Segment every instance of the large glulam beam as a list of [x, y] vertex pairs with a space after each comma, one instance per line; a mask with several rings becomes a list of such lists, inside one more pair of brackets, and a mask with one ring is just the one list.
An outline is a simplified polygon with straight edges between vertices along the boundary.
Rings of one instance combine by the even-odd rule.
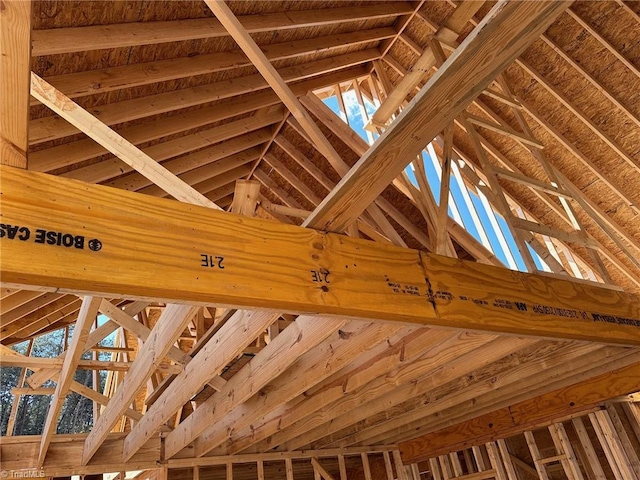
[[104, 296], [193, 302], [401, 322], [520, 335], [634, 345], [640, 345], [640, 298], [618, 291], [432, 255], [413, 250], [252, 218], [247, 218], [200, 207], [0, 165], [3, 257], [0, 272], [4, 284], [24, 288], [44, 287], [62, 292], [88, 292]]
[[570, 2], [528, 2], [503, 0], [498, 2], [453, 54], [434, 75], [391, 125], [376, 141], [306, 221], [305, 225], [332, 231], [340, 231], [352, 223], [362, 212], [444, 128], [448, 126], [498, 75], [566, 9]]

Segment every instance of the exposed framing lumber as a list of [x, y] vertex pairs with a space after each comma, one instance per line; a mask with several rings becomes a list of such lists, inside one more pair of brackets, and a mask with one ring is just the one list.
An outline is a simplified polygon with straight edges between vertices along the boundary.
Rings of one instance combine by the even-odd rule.
[[[266, 89], [268, 85], [261, 75], [256, 74], [178, 90], [179, 95], [174, 91], [107, 104], [102, 106], [96, 117], [107, 125], [112, 125], [229, 98]], [[292, 83], [291, 88], [296, 94], [303, 95], [311, 88], [317, 88], [366, 74], [366, 69], [357, 67], [379, 57], [379, 50], [371, 48], [281, 69], [279, 73], [287, 83]], [[78, 133], [77, 128], [67, 123], [64, 119], [56, 117], [46, 117], [30, 121], [29, 129], [29, 144], [36, 144]], [[184, 128], [176, 125], [175, 119], [166, 120], [181, 132]], [[274, 92], [271, 98], [271, 104], [280, 103]], [[298, 82], [307, 83], [300, 86]], [[207, 119], [204, 124], [212, 122]], [[354, 71], [349, 68], [356, 67]]]
[[[33, 37], [33, 56], [49, 55], [99, 49], [104, 49], [173, 42], [227, 36], [227, 32], [219, 22], [212, 18], [185, 20], [130, 23], [84, 27], [74, 27], [35, 31]], [[241, 24], [249, 33], [268, 32], [323, 25], [338, 24], [343, 22], [392, 17], [411, 14], [414, 9], [406, 2], [393, 2], [388, 4], [370, 6], [366, 9], [355, 7], [349, 7], [281, 12], [266, 14], [246, 15], [238, 17]]]
[[54, 395], [48, 412], [43, 430], [37, 464], [41, 467], [44, 463], [52, 437], [56, 430], [59, 415], [63, 405], [66, 396], [74, 379], [76, 368], [88, 339], [89, 332], [95, 320], [101, 299], [96, 297], [92, 297], [86, 296], [83, 300], [71, 341], [64, 357], [64, 362], [57, 383]]
[[[388, 91], [388, 97], [380, 106], [372, 118], [373, 125], [381, 127], [386, 123], [397, 110], [410, 92], [416, 87], [435, 64], [436, 59], [431, 49], [426, 49], [415, 63], [410, 73], [404, 77], [398, 85], [392, 91]], [[480, 1], [476, 1], [466, 0], [458, 5], [452, 14], [445, 20], [444, 25], [437, 30], [434, 35], [438, 41], [441, 40], [448, 42], [456, 40], [460, 32], [465, 25], [482, 6], [484, 2]]]
[[[236, 50], [142, 63], [46, 77], [45, 80], [71, 98], [101, 93], [155, 83], [249, 66], [253, 65], [242, 52]], [[388, 38], [396, 33], [391, 26], [313, 38], [268, 45], [261, 47], [268, 59], [274, 61], [311, 54], [319, 49], [330, 51], [347, 46], [354, 47]]]
[[[218, 421], [235, 406], [243, 402], [255, 394], [273, 378], [290, 366], [296, 359], [344, 325], [345, 321], [333, 321], [329, 329], [327, 324], [312, 317], [298, 317], [295, 323], [290, 325], [257, 354], [251, 362], [251, 366], [243, 369], [226, 383], [222, 390], [205, 401], [206, 407], [198, 409], [174, 432], [171, 441], [167, 438], [165, 446], [167, 456], [171, 456], [193, 440], [202, 430]], [[125, 440], [124, 453], [126, 459], [130, 458], [146, 441], [150, 436], [148, 432], [152, 432], [159, 422], [155, 422], [150, 429], [146, 418], [137, 426]], [[159, 418], [174, 410], [170, 407], [176, 402], [172, 402], [167, 406], [163, 406], [164, 414], [158, 414]], [[273, 315], [260, 314], [266, 318], [269, 326], [273, 321]], [[230, 355], [222, 356], [218, 348], [215, 355], [224, 358], [234, 358]], [[258, 333], [266, 328], [263, 323], [258, 321], [259, 326]], [[243, 331], [244, 343], [251, 335]], [[225, 345], [230, 344], [230, 340], [226, 340]], [[174, 444], [173, 438], [179, 439]], [[216, 408], [208, 408], [212, 404]], [[238, 328], [234, 324], [231, 328]], [[166, 398], [171, 398], [168, 393]], [[229, 338], [238, 337], [233, 335]], [[288, 352], [283, 354], [277, 352]]]
[[129, 406], [139, 389], [158, 366], [177, 338], [192, 319], [196, 312], [196, 307], [185, 305], [168, 305], [164, 310], [161, 316], [146, 342], [142, 346], [129, 372], [105, 409], [95, 423], [92, 430], [85, 440], [81, 464], [86, 465], [96, 452], [115, 424]]
[[[482, 335], [466, 337], [462, 335], [452, 335], [442, 332], [433, 332], [421, 350], [415, 349], [416, 355], [410, 364], [400, 366], [393, 372], [394, 384], [386, 382], [384, 376], [368, 371], [360, 373], [357, 381], [348, 382], [350, 397], [336, 395], [336, 389], [326, 393], [326, 403], [320, 406], [315, 399], [300, 404], [294, 411], [289, 412], [280, 420], [288, 428], [272, 436], [269, 441], [275, 445], [285, 445], [289, 447], [317, 444], [325, 448], [330, 443], [337, 443], [336, 438], [345, 427], [360, 426], [369, 417], [382, 413], [403, 402], [409, 397], [414, 397], [433, 387], [435, 383], [428, 378], [435, 375], [440, 381], [445, 380], [451, 381], [455, 377], [469, 373], [477, 368], [477, 360], [481, 358], [483, 362], [490, 363], [531, 344], [530, 339], [514, 343], [513, 339], [492, 341], [494, 337]], [[449, 366], [449, 372], [445, 373], [444, 365]], [[314, 404], [317, 411], [313, 412]]]
[[[7, 428], [6, 433], [7, 436], [12, 436], [14, 431], [18, 408], [19, 408], [21, 398], [21, 394], [17, 392], [18, 388], [12, 389], [12, 394], [14, 395], [14, 399], [11, 406], [11, 409], [7, 424]], [[18, 378], [17, 387], [22, 387], [25, 381], [27, 370], [26, 368], [22, 368], [20, 374]], [[28, 344], [25, 356], [28, 357], [30, 356], [33, 347], [34, 339], [30, 339]]]
[[449, 237], [447, 228], [449, 217], [448, 212], [451, 175], [452, 150], [453, 144], [453, 125], [449, 125], [445, 130], [444, 135], [444, 141], [440, 188], [439, 205], [435, 224], [436, 228], [435, 253], [441, 255], [447, 255]]
[[[110, 320], [106, 322], [100, 327], [92, 331], [88, 336], [83, 352], [84, 353], [97, 344], [103, 339], [118, 328], [118, 324]], [[35, 388], [39, 387], [58, 372], [54, 370], [41, 370], [32, 374], [27, 380], [30, 387]], [[136, 303], [128, 305], [123, 312], [123, 314], [127, 313], [133, 315], [137, 314], [143, 307]], [[58, 356], [58, 359], [64, 359], [66, 352], [64, 352]], [[100, 305], [104, 304], [104, 303], [109, 301], [103, 299]]]
[[0, 105], [0, 163], [22, 168], [27, 168], [29, 109], [29, 81], [31, 57], [31, 9], [32, 3], [28, 1], [4, 1], [0, 10], [0, 96], [1, 100]]
[[31, 77], [31, 94], [63, 118], [85, 133], [123, 161], [131, 166], [164, 190], [179, 200], [211, 208], [220, 209], [215, 204], [171, 173], [143, 152], [63, 94], [32, 72]]
[[524, 60], [516, 59], [516, 63], [529, 75], [534, 79], [551, 95], [555, 98], [588, 128], [604, 143], [614, 151], [636, 174], [640, 174], [640, 165], [630, 154], [625, 151], [621, 145], [604, 132], [563, 94], [534, 68]]
[[[432, 431], [470, 420], [477, 416], [487, 414], [498, 408], [505, 408], [516, 403], [574, 384], [637, 362], [640, 358], [637, 352], [631, 355], [626, 352], [611, 347], [575, 346], [562, 348], [556, 344], [556, 355], [547, 353], [523, 364], [516, 359], [526, 354], [527, 349], [506, 357], [500, 363], [504, 368], [505, 375], [497, 377], [489, 390], [482, 382], [477, 383], [472, 379], [461, 378], [455, 383], [461, 387], [453, 393], [445, 387], [436, 388], [435, 392], [424, 389], [424, 395], [413, 397], [394, 408], [394, 417], [389, 419], [388, 412], [370, 418], [323, 441], [321, 445], [328, 445], [336, 441], [340, 445], [352, 445], [360, 442], [375, 443], [375, 439], [384, 438], [397, 443], [415, 438], [417, 431]], [[447, 395], [441, 402], [428, 402], [434, 393], [441, 391]], [[539, 351], [548, 349], [550, 345], [537, 345], [527, 350]], [[543, 358], [547, 358], [544, 374], [540, 370], [540, 365], [545, 364]], [[487, 375], [486, 369], [482, 368], [476, 374]], [[447, 369], [438, 377], [447, 376]]]
[[253, 64], [289, 110], [294, 118], [299, 122], [318, 150], [329, 162], [342, 177], [348, 169], [344, 167], [341, 158], [301, 104], [296, 96], [273, 66], [268, 59], [224, 1], [220, 0], [205, 0], [205, 2], [225, 28], [231, 35]]
[[405, 167], [408, 159], [412, 159], [447, 125], [511, 62], [569, 5], [565, 2], [543, 3], [541, 2], [499, 2], [461, 45], [454, 56], [449, 58], [410, 104], [350, 171], [309, 218], [304, 225], [314, 224], [318, 228], [336, 231], [347, 227]]
[[559, 418], [579, 415], [589, 411], [605, 400], [637, 390], [640, 378], [640, 363], [634, 363], [628, 366], [540, 396], [476, 418], [472, 420], [440, 430], [401, 444], [400, 448], [405, 462], [413, 462], [429, 458], [442, 452], [456, 451], [469, 446], [470, 442], [476, 443], [493, 439], [502, 438], [519, 433], [538, 425], [550, 423]]
[[[636, 296], [557, 279], [538, 283], [535, 277], [484, 265], [448, 259], [412, 250], [312, 231], [305, 228], [234, 216], [222, 212], [95, 185], [87, 185], [42, 174], [3, 166], [2, 205], [7, 222], [34, 230], [30, 241], [3, 237], [3, 281], [8, 284], [35, 285], [74, 291], [85, 290], [105, 295], [126, 293], [131, 298], [154, 298], [223, 304], [380, 319], [524, 335], [636, 344], [640, 338], [638, 303]], [[76, 221], [89, 226], [83, 249], [49, 246], [35, 241], [38, 228], [77, 235]], [[166, 273], [160, 277], [146, 266], [160, 261]], [[181, 234], [167, 235], [168, 231], [180, 232], [189, 228], [191, 241], [185, 245]], [[104, 245], [99, 251], [91, 251], [88, 242], [95, 237]], [[65, 265], [76, 264], [81, 259], [85, 267], [70, 274]], [[228, 234], [243, 239], [243, 245], [228, 241]], [[131, 272], [127, 277], [112, 277], [115, 270]], [[145, 247], [146, 237], [153, 237], [153, 248]], [[69, 211], [77, 212], [72, 222], [65, 213]], [[58, 249], [55, 259], [49, 253], [50, 248]], [[256, 281], [256, 264], [262, 266]], [[469, 298], [485, 300], [475, 304]]]
[[[26, 357], [22, 359], [12, 356], [7, 356], [0, 353], [0, 359], [5, 366], [25, 366], [29, 368], [46, 370], [56, 368], [60, 368], [64, 366], [65, 360], [58, 358]], [[132, 362], [120, 361], [112, 361], [88, 360], [80, 359], [76, 364], [76, 368], [80, 369], [120, 371], [128, 371]], [[160, 365], [157, 370], [167, 373], [177, 373], [182, 370], [180, 366], [172, 365]]]
[[640, 79], [640, 70], [608, 41], [601, 35], [573, 9], [568, 9], [567, 13], [582, 27], [617, 58], [621, 62], [629, 69], [631, 73]]
[[[416, 335], [415, 330], [400, 333], [400, 328], [383, 325], [371, 325], [354, 322], [342, 328], [343, 335], [337, 332], [308, 354], [301, 357], [294, 367], [288, 370], [272, 382], [275, 394], [271, 395], [254, 397], [227, 414], [218, 424], [210, 425], [198, 439], [198, 453], [203, 454], [218, 446], [228, 438], [228, 429], [233, 427], [240, 432], [246, 432], [247, 428], [266, 415], [270, 429], [277, 425], [284, 405], [304, 392], [320, 385], [334, 373], [346, 367], [347, 371], [353, 371], [354, 367], [348, 364], [358, 358], [357, 363], [366, 363], [372, 359], [380, 360], [380, 357], [397, 358], [402, 346], [412, 341]], [[238, 436], [237, 441], [233, 442], [229, 449], [229, 453], [237, 454], [248, 446], [268, 436], [274, 431], [260, 427], [248, 441], [244, 434]], [[331, 362], [319, 372], [318, 365], [326, 365], [326, 358], [331, 358]], [[392, 345], [391, 349], [387, 348], [386, 342]], [[375, 366], [371, 366], [370, 370], [375, 370]], [[428, 330], [422, 329], [423, 334]], [[252, 414], [247, 414], [248, 409]]]
[[[200, 458], [189, 457], [177, 459], [161, 460], [160, 453], [160, 442], [157, 438], [145, 445], [144, 450], [129, 462], [123, 462], [121, 452], [125, 434], [117, 433], [109, 435], [93, 462], [86, 466], [79, 465], [77, 460], [80, 456], [83, 440], [87, 434], [61, 435], [54, 436], [51, 446], [52, 453], [45, 467], [46, 473], [51, 476], [62, 477], [78, 474], [100, 474], [109, 470], [123, 471], [156, 469], [160, 463], [171, 469], [216, 466], [231, 463], [255, 463], [258, 459], [267, 462], [289, 460], [334, 457], [340, 454], [348, 456], [359, 455], [363, 452], [381, 453], [398, 447], [391, 445], [385, 445], [339, 449], [330, 449], [290, 452], [278, 452], [258, 454], [230, 456], [226, 455]], [[7, 469], [19, 470], [24, 467], [23, 459], [36, 449], [41, 441], [38, 435], [21, 437], [3, 438], [3, 467]]]

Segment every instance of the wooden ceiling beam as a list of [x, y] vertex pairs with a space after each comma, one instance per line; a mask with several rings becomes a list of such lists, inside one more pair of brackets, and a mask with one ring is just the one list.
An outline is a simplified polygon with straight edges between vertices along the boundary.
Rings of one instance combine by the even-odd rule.
[[591, 119], [568, 99], [558, 88], [553, 85], [534, 68], [528, 63], [521, 59], [516, 59], [516, 63], [529, 75], [551, 95], [576, 117], [603, 142], [614, 151], [619, 158], [624, 161], [634, 174], [640, 175], [640, 163], [631, 157], [632, 156], [624, 150], [622, 146], [599, 128]]
[[640, 362], [632, 364], [577, 384], [571, 385], [490, 413], [475, 418], [469, 421], [457, 424], [401, 444], [400, 449], [404, 462], [413, 463], [441, 454], [468, 448], [472, 442], [477, 444], [514, 435], [534, 427], [553, 422], [554, 420], [580, 414], [615, 396], [627, 394], [637, 390], [640, 379]]
[[[227, 30], [214, 18], [201, 18], [184, 20], [129, 23], [37, 30], [33, 34], [33, 56], [51, 55], [92, 50], [147, 45], [228, 36]], [[265, 14], [245, 15], [238, 17], [242, 25], [249, 33], [270, 32], [317, 26], [395, 17], [399, 15], [410, 14], [413, 10], [408, 2], [392, 2], [386, 4], [370, 5], [365, 9], [358, 7], [346, 7], [310, 10], [292, 10]]]
[[640, 213], [640, 208], [636, 205], [637, 201], [632, 198], [629, 194], [625, 192], [625, 188], [611, 180], [596, 164], [577, 148], [577, 146], [571, 142], [556, 128], [545, 119], [527, 102], [521, 100], [523, 110], [566, 150], [570, 153], [597, 177], [599, 181], [605, 185], [629, 207]]
[[[0, 359], [5, 366], [23, 366], [36, 369], [45, 370], [59, 369], [64, 366], [65, 360], [58, 358], [26, 357], [23, 359], [17, 359], [16, 357], [0, 354]], [[74, 368], [92, 370], [103, 370], [120, 372], [130, 370], [132, 363], [124, 361], [110, 361], [88, 360], [81, 359], [76, 363]], [[181, 371], [181, 367], [176, 365], [158, 365], [157, 370], [163, 373], [177, 374]]]
[[268, 153], [264, 157], [264, 161], [268, 164], [283, 178], [294, 188], [312, 204], [314, 208], [323, 200], [295, 174], [291, 171], [273, 155]]
[[0, 341], [5, 344], [10, 338], [22, 333], [25, 329], [30, 327], [35, 323], [43, 320], [51, 322], [55, 321], [60, 318], [54, 314], [68, 305], [75, 302], [79, 305], [79, 301], [75, 295], [59, 295], [50, 302], [51, 297], [47, 296], [47, 303], [30, 313], [5, 325], [4, 322], [0, 330]]
[[[251, 112], [257, 109], [280, 103], [275, 94], [264, 91], [237, 98], [225, 100], [213, 106], [190, 111], [183, 114], [157, 118], [140, 125], [122, 128], [114, 127], [116, 131], [131, 142], [137, 145], [208, 125]], [[31, 159], [30, 169], [35, 171], [48, 172], [103, 155], [110, 152], [88, 138], [33, 152]]]
[[140, 349], [128, 373], [105, 409], [94, 423], [92, 430], [85, 440], [82, 456], [82, 465], [86, 465], [109, 434], [115, 424], [129, 406], [140, 388], [157, 368], [175, 341], [195, 315], [197, 308], [186, 305], [167, 305], [150, 334], [147, 340]]
[[419, 152], [484, 90], [505, 67], [510, 63], [564, 11], [569, 4], [565, 2], [541, 3], [504, 1], [497, 4], [460, 46], [456, 55], [450, 57], [402, 113], [350, 171], [304, 224], [325, 230], [340, 230], [351, 223], [393, 180]]
[[[0, 165], [3, 177], [2, 206], [6, 222], [34, 230], [27, 241], [3, 237], [3, 281], [8, 284], [35, 285], [71, 290], [139, 297], [222, 304], [379, 319], [494, 332], [630, 344], [640, 344], [640, 303], [635, 296], [562, 280], [554, 280], [474, 263], [455, 260], [401, 248], [254, 219], [235, 217], [226, 213], [95, 185], [86, 184]], [[84, 248], [51, 246], [37, 241], [36, 229], [41, 228], [61, 233], [58, 237]], [[158, 277], [148, 264], [162, 263], [166, 274]], [[80, 257], [85, 268], [71, 272], [66, 266], [78, 263]], [[189, 229], [190, 242], [184, 244], [182, 230]], [[129, 271], [128, 276], [112, 276], [113, 271]], [[229, 236], [242, 239], [242, 245], [229, 241]], [[323, 276], [328, 269], [334, 278]], [[145, 242], [152, 237], [153, 248]], [[48, 252], [55, 247], [55, 258]], [[78, 223], [86, 227], [79, 233]], [[256, 280], [256, 265], [261, 266]]]
[[[566, 177], [552, 165], [553, 173], [561, 179], [564, 188], [581, 207], [594, 221], [625, 254], [637, 267], [638, 263], [635, 256], [624, 242], [627, 242], [635, 248], [640, 249], [638, 242], [629, 235], [608, 215], [604, 212]], [[523, 103], [523, 109], [537, 122], [550, 133], [566, 148], [584, 162], [592, 163], [578, 151], [574, 148], [570, 149], [571, 145], [548, 122], [542, 118], [527, 104]], [[615, 259], [601, 243], [597, 242], [599, 250], [620, 270], [637, 285], [639, 280], [622, 264]], [[515, 171], [517, 170], [493, 145], [481, 137], [482, 147], [499, 161]], [[571, 221], [563, 210], [556, 204], [549, 200], [539, 192], [531, 190], [552, 210], [570, 226]], [[503, 122], [504, 120], [479, 101], [479, 106], [488, 113]], [[593, 237], [589, 235], [589, 241], [594, 242]], [[624, 195], [618, 189], [618, 195]], [[606, 180], [600, 174], [601, 180]]]
[[623, 113], [639, 127], [640, 127], [640, 118], [628, 109], [621, 101], [617, 99], [611, 91], [603, 85], [594, 77], [590, 74], [575, 60], [553, 40], [544, 33], [540, 38], [555, 52], [560, 56], [575, 70], [599, 92], [603, 95], [610, 101]]
[[140, 424], [136, 426], [134, 435], [125, 441], [124, 456], [128, 459], [137, 452], [141, 445], [139, 442], [142, 437], [148, 439], [166, 419], [170, 417], [179, 408], [191, 399], [213, 377], [221, 373], [222, 369], [234, 358], [238, 356], [254, 339], [278, 318], [279, 314], [261, 311], [247, 311], [237, 310], [228, 322], [224, 324], [211, 340], [204, 345], [201, 350], [197, 352], [191, 361], [166, 389], [151, 407]]
[[[116, 130], [124, 137], [136, 145], [210, 124], [236, 116], [280, 103], [278, 98], [273, 91], [262, 91], [256, 93], [244, 95], [240, 97], [223, 100], [212, 106], [189, 111], [183, 114], [157, 118], [143, 124]], [[99, 156], [109, 152], [91, 139], [85, 139], [34, 152], [30, 157], [30, 170], [47, 172]], [[347, 79], [364, 74], [364, 67], [352, 67], [337, 72], [319, 76], [292, 85], [293, 90], [298, 94], [303, 94], [323, 84]]]
[[612, 54], [629, 69], [629, 71], [639, 79], [640, 79], [640, 70], [613, 45], [600, 34], [585, 20], [573, 9], [571, 8], [567, 10], [568, 15], [572, 18], [591, 35]]
[[31, 10], [32, 2], [28, 1], [2, 2], [0, 10], [0, 96], [1, 100], [0, 105], [0, 163], [22, 168], [27, 168], [29, 111], [29, 91], [31, 55]]
[[4, 335], [4, 328], [14, 322], [21, 319], [27, 315], [37, 311], [43, 307], [52, 303], [59, 299], [62, 295], [52, 292], [27, 292], [29, 293], [36, 294], [35, 298], [7, 312], [2, 312], [2, 329], [0, 335]]
[[[168, 171], [178, 176], [202, 166], [212, 164], [222, 159], [267, 141], [269, 133], [268, 126], [282, 118], [282, 112], [277, 112], [267, 118], [255, 120], [251, 117], [234, 123], [233, 127], [207, 130], [202, 136], [197, 134], [181, 137], [171, 141], [157, 144], [144, 150], [145, 154], [162, 164]], [[86, 166], [61, 175], [63, 177], [91, 183], [103, 183], [108, 186], [134, 191], [153, 185], [152, 181], [116, 157]]]
[[[121, 471], [144, 470], [156, 470], [161, 462], [170, 469], [191, 468], [195, 466], [206, 466], [225, 465], [230, 462], [250, 463], [260, 459], [266, 462], [277, 462], [286, 459], [309, 459], [314, 456], [321, 458], [334, 457], [339, 454], [359, 456], [361, 452], [372, 453], [379, 453], [397, 448], [395, 445], [384, 445], [364, 447], [298, 452], [275, 452], [257, 455], [223, 456], [197, 458], [189, 457], [169, 460], [165, 462], [160, 455], [160, 438], [148, 442], [140, 453], [128, 462], [123, 461], [122, 452], [125, 433], [113, 433], [108, 436], [103, 447], [97, 453], [93, 462], [85, 466], [79, 465], [78, 459], [81, 457], [82, 441], [88, 434], [61, 434], [54, 436], [51, 445], [51, 454], [45, 467], [47, 472], [56, 477], [67, 477], [71, 475], [101, 474], [109, 470]], [[3, 438], [3, 467], [9, 470], [19, 470], [24, 468], [24, 457], [32, 458], [40, 443], [40, 437], [36, 435]]]
[[[294, 445], [308, 445], [360, 422], [378, 413], [388, 410], [410, 398], [423, 394], [434, 387], [435, 383], [430, 377], [439, 378], [444, 383], [468, 374], [482, 367], [521, 350], [536, 342], [530, 339], [516, 339], [497, 338], [487, 335], [451, 335], [451, 336], [439, 345], [435, 344], [421, 356], [410, 363], [399, 365], [393, 372], [394, 383], [389, 382], [384, 376], [369, 377], [369, 382], [350, 391], [351, 395], [338, 397], [334, 395], [327, 399], [326, 407], [310, 415], [308, 407], [304, 406], [282, 421], [290, 427], [273, 435], [270, 439], [274, 446], [283, 444], [287, 450]], [[300, 419], [295, 423], [290, 423], [290, 416]]]
[[[403, 239], [383, 213], [377, 204], [373, 203], [366, 207], [367, 220], [371, 223], [376, 226], [379, 231], [394, 244], [405, 247], [407, 246]], [[294, 118], [289, 117], [288, 121], [293, 128], [308, 142], [321, 153], [316, 144], [308, 137], [307, 133], [301, 126], [299, 122]], [[341, 176], [349, 171], [349, 165], [340, 157], [338, 156], [333, 158], [333, 161], [329, 160], [336, 171]], [[313, 168], [308, 160], [300, 165], [306, 169]], [[313, 120], [311, 120], [316, 128], [318, 127]], [[322, 181], [323, 185], [328, 182]], [[296, 160], [300, 157], [297, 155]], [[334, 183], [330, 182], [335, 187]]]
[[[43, 78], [70, 98], [75, 98], [161, 82], [174, 80], [250, 66], [253, 65], [240, 49], [222, 52], [155, 61], [61, 75], [47, 76]], [[372, 43], [392, 36], [396, 33], [392, 27], [384, 27], [339, 34], [267, 45], [261, 47], [269, 61], [274, 61], [312, 54], [318, 51], [329, 52], [339, 49], [351, 48], [368, 43]]]
[[[86, 343], [83, 347], [83, 353], [85, 353], [107, 336], [113, 332], [119, 327], [116, 323], [109, 320], [99, 327], [95, 329], [88, 335]], [[58, 373], [56, 370], [42, 370], [33, 373], [27, 380], [28, 385], [32, 388], [36, 388], [39, 387]], [[57, 358], [62, 359], [66, 358], [66, 353], [62, 352]]]
[[[108, 126], [183, 109], [266, 89], [268, 85], [261, 75], [254, 74], [203, 85], [102, 105], [98, 108], [94, 108], [96, 117]], [[287, 83], [298, 82], [329, 73], [336, 73], [347, 68], [365, 64], [379, 57], [379, 51], [375, 48], [340, 55], [284, 68], [278, 71]], [[59, 117], [54, 116], [32, 120], [29, 125], [29, 141], [31, 145], [61, 138], [78, 133], [78, 129]], [[304, 94], [315, 85], [310, 83], [301, 87], [292, 84], [291, 89], [298, 95]], [[274, 94], [272, 104], [279, 103], [278, 97]], [[318, 78], [320, 86], [325, 82]], [[337, 81], [332, 77], [332, 82]]]

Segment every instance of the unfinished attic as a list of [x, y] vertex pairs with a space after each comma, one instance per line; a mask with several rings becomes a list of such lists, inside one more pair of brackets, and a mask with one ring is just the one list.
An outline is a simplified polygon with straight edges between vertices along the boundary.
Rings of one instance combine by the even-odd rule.
[[0, 468], [3, 479], [209, 480], [640, 480], [640, 1], [220, 1], [112, 1], [0, 0], [0, 349]]

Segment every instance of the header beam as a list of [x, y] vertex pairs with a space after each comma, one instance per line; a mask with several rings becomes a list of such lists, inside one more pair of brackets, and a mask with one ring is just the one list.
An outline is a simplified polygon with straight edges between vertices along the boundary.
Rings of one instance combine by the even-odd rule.
[[640, 297], [608, 289], [447, 258], [398, 247], [255, 219], [115, 189], [2, 166], [0, 246], [3, 252], [0, 274], [4, 283], [22, 288], [44, 287], [63, 292], [90, 293], [102, 296], [211, 304], [400, 322], [498, 333], [640, 346]]

